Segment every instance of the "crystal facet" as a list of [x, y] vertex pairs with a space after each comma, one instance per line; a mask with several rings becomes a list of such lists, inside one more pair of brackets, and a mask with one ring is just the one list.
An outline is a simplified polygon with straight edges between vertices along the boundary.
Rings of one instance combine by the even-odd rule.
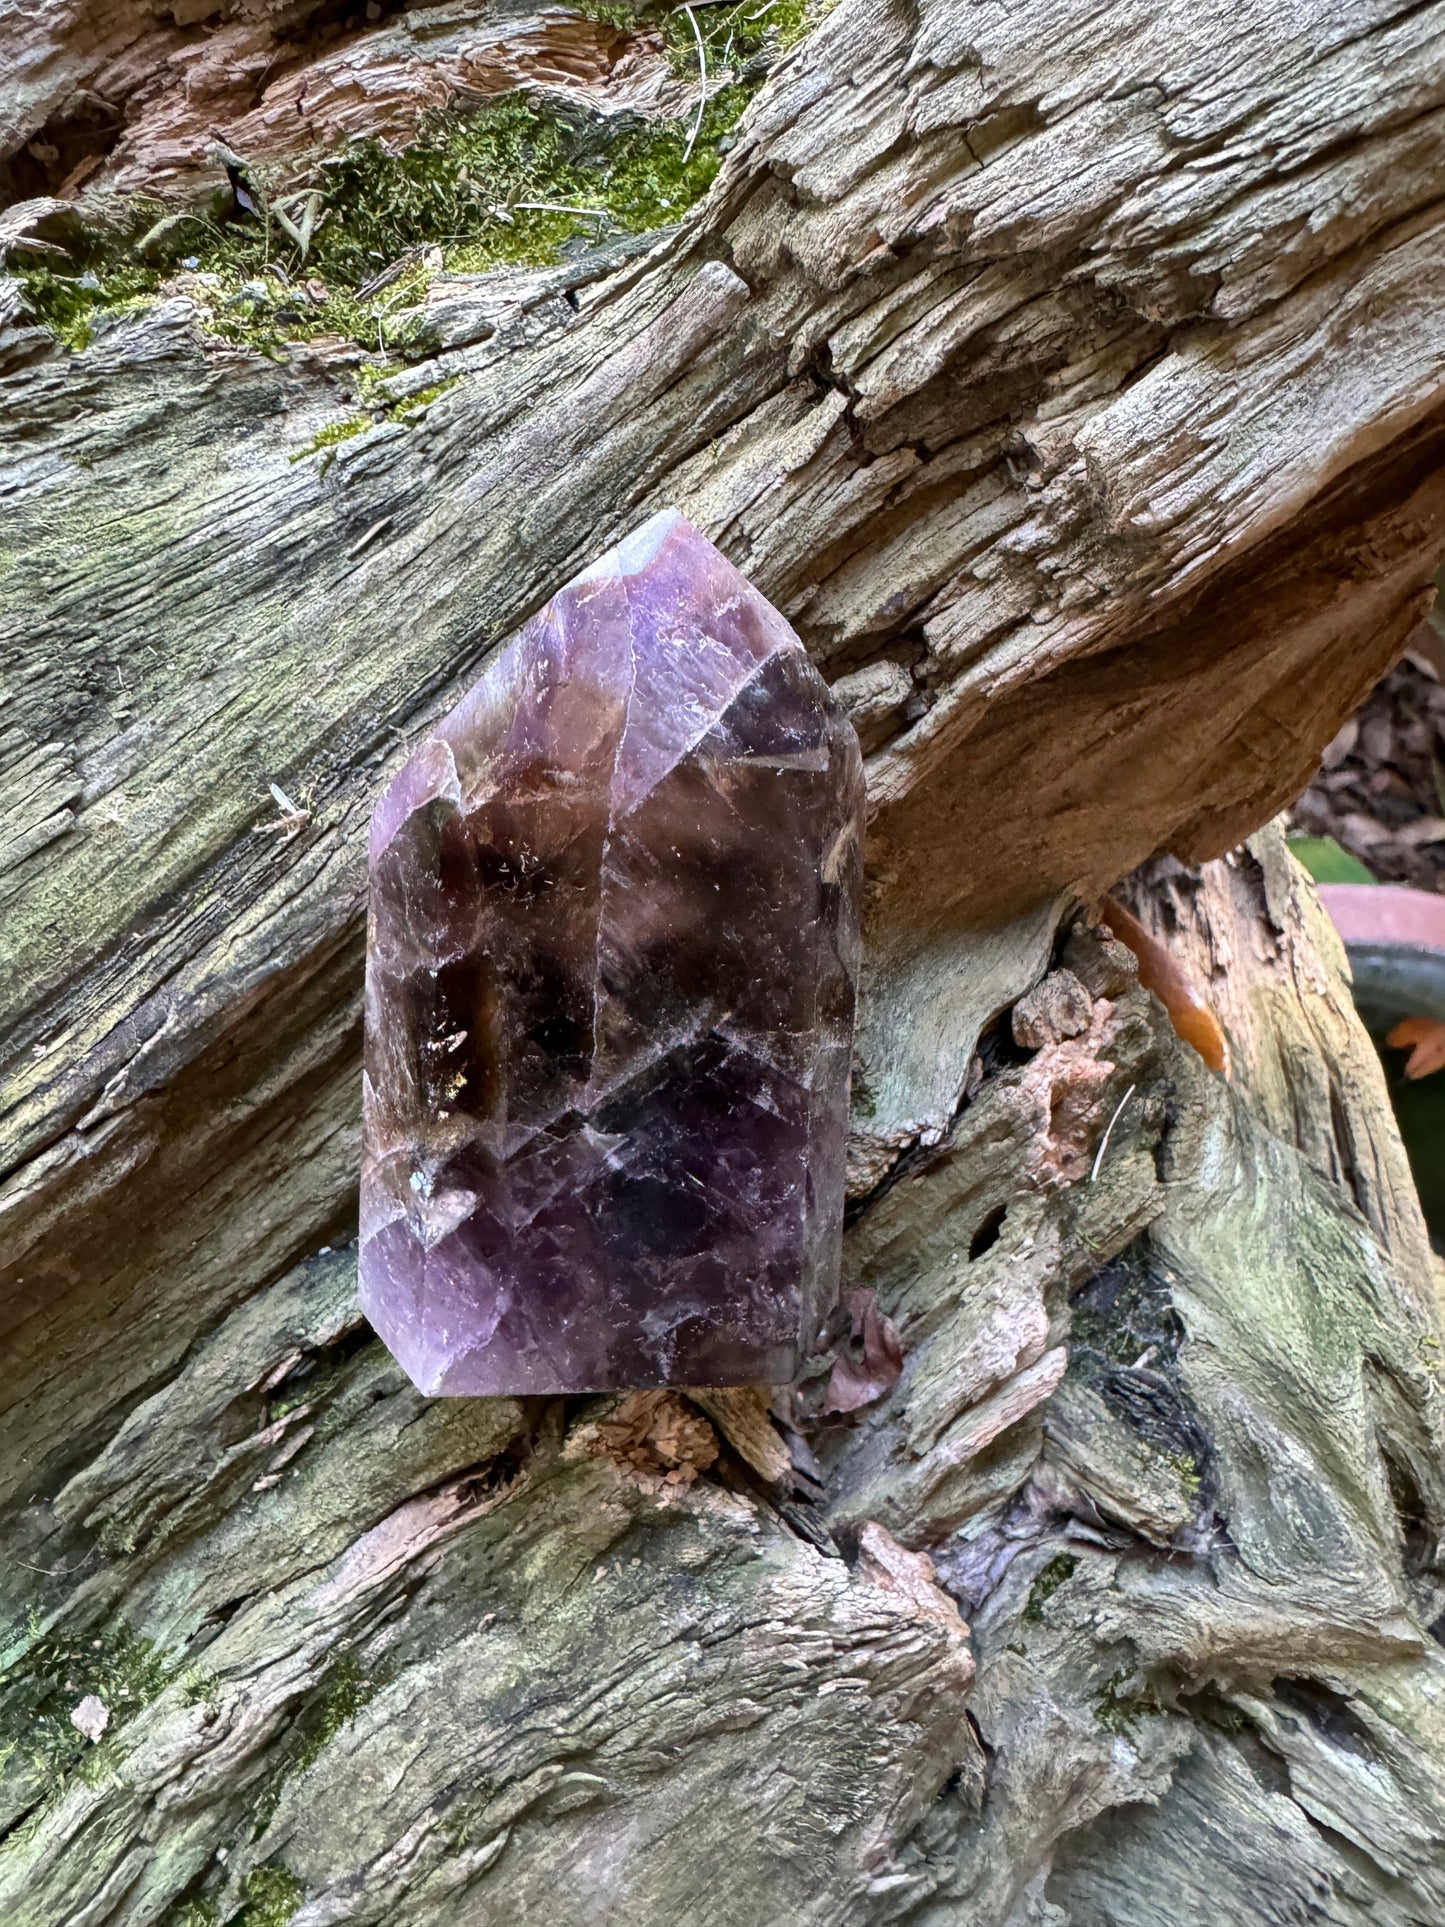
[[408, 760], [380, 801], [372, 824], [360, 1283], [364, 1311], [420, 1389], [443, 1394], [560, 1392], [628, 1387], [784, 1382], [795, 1375], [836, 1301], [861, 872], [862, 774], [855, 732], [781, 615], [681, 516], [661, 513], [560, 591]]

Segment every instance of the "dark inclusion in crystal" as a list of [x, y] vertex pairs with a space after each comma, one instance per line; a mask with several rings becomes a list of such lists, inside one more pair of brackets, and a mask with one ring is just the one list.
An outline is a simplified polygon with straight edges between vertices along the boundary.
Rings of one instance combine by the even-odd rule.
[[380, 801], [372, 825], [360, 1293], [366, 1314], [420, 1389], [442, 1394], [561, 1392], [625, 1387], [785, 1382], [796, 1374], [836, 1300], [861, 876], [862, 773], [855, 733], [783, 617], [677, 513], [662, 513], [560, 591], [412, 756]]

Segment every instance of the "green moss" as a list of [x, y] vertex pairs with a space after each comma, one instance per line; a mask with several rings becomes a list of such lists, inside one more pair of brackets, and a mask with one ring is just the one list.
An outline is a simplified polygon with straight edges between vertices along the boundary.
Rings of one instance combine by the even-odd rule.
[[[305, 446], [287, 458], [294, 464], [322, 450], [329, 449], [363, 432], [372, 425], [370, 417], [360, 414], [328, 425], [319, 430]], [[304, 1402], [298, 1395], [297, 1403]]]
[[355, 1657], [347, 1653], [336, 1660], [326, 1673], [315, 1696], [293, 1724], [283, 1749], [281, 1762], [255, 1813], [255, 1837], [262, 1835], [274, 1815], [287, 1782], [313, 1764], [341, 1730], [352, 1722], [376, 1692], [380, 1681], [363, 1675]]
[[1166, 1452], [1161, 1455], [1165, 1462], [1176, 1475], [1186, 1497], [1192, 1501], [1197, 1499], [1202, 1483], [1201, 1469], [1193, 1456], [1185, 1452]]
[[313, 1727], [306, 1735], [296, 1757], [294, 1771], [301, 1771], [310, 1766], [335, 1736], [346, 1726], [352, 1723], [374, 1694], [377, 1682], [363, 1676], [355, 1656], [345, 1655], [330, 1668], [324, 1681], [322, 1696]]
[[[703, 7], [693, 13], [705, 48], [708, 75], [713, 79], [725, 73], [741, 77], [755, 67], [761, 58], [785, 51], [801, 39], [823, 7], [809, 4], [809, 0], [739, 0], [736, 5]], [[574, 11], [625, 32], [647, 26], [660, 28], [675, 70], [684, 75], [698, 76], [697, 37], [682, 5], [661, 4], [659, 0], [575, 0]]]
[[634, 30], [650, 16], [647, 6], [629, 4], [629, 0], [577, 0], [572, 10], [586, 17], [612, 26], [621, 31]]
[[97, 1547], [107, 1558], [128, 1557], [133, 1554], [138, 1543], [137, 1528], [132, 1524], [113, 1519], [103, 1522], [97, 1538]]
[[209, 1899], [195, 1899], [187, 1902], [177, 1911], [167, 1916], [165, 1927], [218, 1927], [220, 1917], [217, 1905]]
[[477, 268], [546, 260], [582, 225], [575, 216], [521, 203], [568, 204], [584, 182], [567, 126], [558, 118], [541, 112], [520, 94], [489, 103], [467, 115], [441, 114], [426, 121], [418, 139], [398, 154], [389, 154], [376, 141], [361, 141], [325, 165], [320, 175], [327, 204], [335, 212], [317, 239], [316, 270], [358, 286], [414, 247], [468, 248]]
[[357, 370], [355, 383], [357, 400], [363, 408], [372, 409], [389, 405], [391, 399], [383, 384], [404, 371], [404, 364], [394, 360], [365, 364]]
[[[359, 286], [409, 249], [438, 248], [448, 270], [463, 272], [553, 264], [568, 244], [586, 244], [619, 233], [644, 232], [677, 219], [709, 189], [720, 164], [716, 143], [733, 127], [748, 99], [748, 88], [731, 85], [710, 99], [699, 138], [688, 153], [690, 128], [681, 122], [628, 122], [606, 135], [580, 130], [521, 96], [509, 96], [466, 115], [434, 116], [411, 147], [393, 156], [374, 142], [359, 142], [321, 170], [327, 202], [337, 212], [318, 237], [313, 265], [318, 273]], [[424, 269], [380, 292], [376, 303], [392, 313], [419, 298]], [[379, 316], [386, 345], [403, 345], [403, 325]]]
[[106, 311], [121, 311], [133, 307], [154, 290], [158, 276], [141, 263], [107, 263], [102, 271], [82, 265], [75, 274], [63, 274], [48, 265], [21, 269], [19, 277], [24, 285], [26, 306], [36, 322], [48, 328], [65, 345], [79, 352], [92, 341], [96, 317]]
[[1032, 1585], [1022, 1618], [1025, 1623], [1040, 1624], [1044, 1618], [1044, 1608], [1050, 1597], [1072, 1577], [1078, 1566], [1078, 1559], [1069, 1554], [1059, 1554], [1050, 1560], [1037, 1575]]
[[110, 1711], [109, 1735], [158, 1695], [173, 1674], [153, 1645], [121, 1621], [80, 1635], [51, 1635], [37, 1641], [4, 1682], [0, 1709], [0, 1741], [10, 1759], [16, 1760], [47, 1789], [57, 1789], [71, 1771], [102, 1754], [71, 1724], [70, 1713], [86, 1696], [96, 1695]]
[[438, 399], [457, 385], [461, 377], [452, 377], [427, 387], [391, 405], [388, 412], [392, 419], [406, 423], [417, 418]]
[[[739, 0], [739, 4], [693, 12], [702, 34], [710, 77], [727, 72], [737, 77], [759, 77], [755, 72], [762, 57], [772, 58], [800, 42], [823, 7], [810, 6], [807, 0]], [[685, 74], [698, 73], [696, 36], [683, 8], [677, 7], [666, 13], [663, 33], [676, 69]]]
[[710, 97], [698, 139], [689, 155], [690, 127], [675, 123], [636, 126], [620, 135], [612, 148], [600, 198], [615, 228], [635, 234], [676, 221], [708, 191], [721, 165], [720, 141], [737, 124], [752, 90], [732, 84]]
[[1151, 1688], [1128, 1692], [1123, 1690], [1132, 1676], [1126, 1668], [1110, 1676], [1093, 1710], [1096, 1721], [1110, 1731], [1124, 1738], [1131, 1738], [1142, 1718], [1160, 1716], [1164, 1709], [1157, 1693]]
[[220, 1680], [214, 1672], [194, 1667], [188, 1669], [181, 1677], [180, 1688], [185, 1702], [190, 1705], [209, 1705], [213, 1703], [219, 1690]]
[[273, 1865], [256, 1869], [248, 1877], [246, 1883], [247, 1904], [235, 1922], [235, 1927], [284, 1927], [299, 1909], [304, 1899], [304, 1892], [298, 1880], [283, 1865]]

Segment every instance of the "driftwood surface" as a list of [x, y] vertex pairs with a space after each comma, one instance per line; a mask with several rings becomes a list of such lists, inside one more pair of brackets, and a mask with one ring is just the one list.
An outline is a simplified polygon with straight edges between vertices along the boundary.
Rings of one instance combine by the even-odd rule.
[[[8, 676], [0, 723], [0, 1211], [5, 1642], [0, 1917], [24, 1927], [148, 1923], [866, 1923], [1437, 1923], [1445, 1914], [1445, 1567], [1440, 1315], [1433, 1259], [1337, 946], [1269, 819], [1418, 622], [1445, 538], [1444, 6], [1126, 1], [1109, 8], [839, 2], [768, 80], [705, 203], [659, 241], [543, 270], [433, 278], [396, 400], [460, 379], [413, 415], [292, 461], [345, 407], [327, 356], [300, 348], [280, 363], [211, 340], [183, 295], [110, 317], [84, 353], [65, 352], [0, 303], [0, 608]], [[682, 508], [784, 609], [860, 721], [872, 795], [867, 983], [857, 1059], [849, 1289], [875, 1292], [905, 1351], [899, 1384], [852, 1415], [821, 1417], [822, 1379], [792, 1391], [527, 1402], [421, 1400], [357, 1318], [353, 1284], [365, 823], [380, 783], [501, 638], [603, 544], [666, 503]], [[1236, 1081], [1210, 1074], [1078, 909], [1147, 859], [1130, 901], [1205, 982], [1232, 1034]], [[105, 40], [94, 17], [56, 9], [27, 55], [27, 138]], [[110, 1715], [94, 1743], [69, 1718], [84, 1696]], [[279, 823], [270, 783], [303, 806]]]

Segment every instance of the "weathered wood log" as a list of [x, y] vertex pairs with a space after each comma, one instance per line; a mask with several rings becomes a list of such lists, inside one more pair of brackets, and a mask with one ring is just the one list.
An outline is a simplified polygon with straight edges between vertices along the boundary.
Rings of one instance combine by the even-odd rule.
[[[763, 88], [706, 202], [654, 245], [501, 276], [436, 276], [411, 324], [419, 360], [378, 392], [417, 405], [329, 447], [344, 358], [299, 346], [281, 363], [212, 340], [186, 294], [111, 316], [76, 354], [3, 308], [5, 507], [0, 593], [13, 676], [0, 730], [4, 1386], [0, 1462], [9, 1554], [0, 1892], [15, 1922], [659, 1922], [1432, 1922], [1445, 1910], [1440, 1317], [1432, 1255], [1332, 935], [1273, 831], [1218, 860], [1282, 804], [1418, 620], [1445, 537], [1439, 178], [1445, 8], [1355, 4], [1013, 9], [839, 4]], [[787, 1393], [532, 1402], [420, 1400], [356, 1317], [353, 1258], [365, 820], [380, 782], [503, 634], [600, 546], [665, 501], [681, 506], [784, 608], [864, 723], [872, 801], [868, 989], [859, 1046], [849, 1279], [896, 1322], [906, 1357], [898, 1385], [855, 1413], [823, 1415], [823, 1378]], [[1210, 984], [1236, 1050], [1233, 1086], [1209, 1073], [1078, 908], [1161, 850], [1129, 899]], [[91, 1695], [110, 1716], [94, 1744], [70, 1720]]]

